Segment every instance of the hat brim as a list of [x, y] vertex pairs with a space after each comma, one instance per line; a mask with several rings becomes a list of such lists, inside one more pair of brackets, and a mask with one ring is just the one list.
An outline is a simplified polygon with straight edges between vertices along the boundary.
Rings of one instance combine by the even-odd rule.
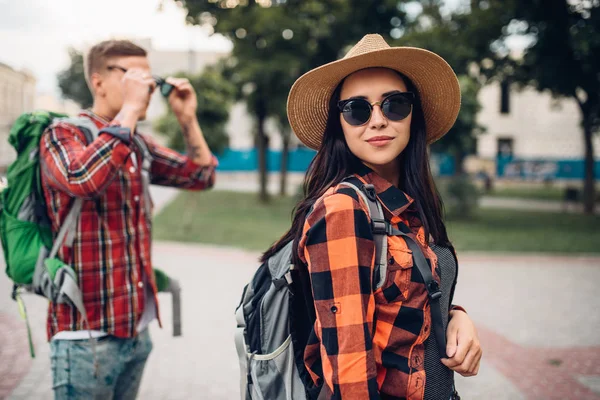
[[330, 99], [335, 89], [344, 78], [353, 73], [362, 69], [378, 67], [396, 70], [409, 78], [418, 90], [425, 120], [428, 143], [433, 143], [448, 132], [456, 120], [460, 107], [461, 94], [457, 76], [447, 62], [435, 53], [420, 48], [404, 47], [394, 47], [374, 51], [323, 65], [304, 74], [295, 82], [290, 91], [287, 103], [287, 113], [292, 130], [305, 145], [317, 151], [320, 147], [328, 116]]

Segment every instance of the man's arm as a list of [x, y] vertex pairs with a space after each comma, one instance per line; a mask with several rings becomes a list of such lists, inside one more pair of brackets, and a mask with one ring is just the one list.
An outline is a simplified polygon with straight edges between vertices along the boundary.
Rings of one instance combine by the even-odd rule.
[[168, 99], [171, 107], [181, 127], [187, 150], [187, 158], [174, 151], [158, 145], [148, 138], [144, 138], [153, 157], [151, 176], [154, 184], [198, 190], [209, 188], [214, 185], [215, 177], [215, 169], [218, 163], [208, 147], [196, 116], [197, 104], [196, 93], [188, 80], [179, 78], [168, 78], [167, 82], [173, 85], [174, 89]]
[[115, 177], [120, 168], [124, 165], [132, 151], [130, 147], [131, 132], [135, 132], [137, 121], [147, 106], [150, 94], [148, 88], [155, 85], [154, 80], [147, 74], [142, 71], [131, 69], [123, 76], [123, 92], [124, 100], [122, 108], [111, 125], [118, 125], [122, 128], [129, 129], [109, 129], [101, 132], [95, 141], [86, 146], [85, 141], [78, 129], [67, 124], [60, 123], [48, 130], [42, 138], [40, 149], [42, 173], [46, 176], [50, 186], [68, 193], [74, 197], [92, 197], [102, 193]]
[[215, 179], [215, 169], [218, 164], [217, 159], [209, 152], [209, 161], [199, 165], [189, 156], [185, 156], [167, 147], [161, 146], [145, 135], [140, 135], [145, 142], [152, 157], [151, 174], [151, 183], [157, 185], [176, 187], [184, 189], [197, 190], [201, 190], [210, 188], [214, 185]]
[[43, 134], [40, 149], [42, 174], [46, 177], [49, 184], [53, 188], [67, 193], [73, 197], [83, 197], [88, 198], [99, 194], [108, 186], [118, 171], [125, 163], [131, 152], [128, 144], [113, 136], [103, 133], [92, 143], [86, 147], [83, 136], [77, 128], [67, 124], [59, 123]]
[[213, 156], [207, 144], [197, 119], [194, 115], [193, 119], [185, 120], [180, 122], [183, 134], [184, 140], [186, 144], [187, 154], [191, 161], [200, 166], [207, 166], [211, 164], [213, 160]]

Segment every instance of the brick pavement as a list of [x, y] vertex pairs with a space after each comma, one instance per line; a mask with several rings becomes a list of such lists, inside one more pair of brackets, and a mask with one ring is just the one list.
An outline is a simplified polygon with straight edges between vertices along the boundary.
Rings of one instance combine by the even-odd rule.
[[28, 351], [27, 336], [26, 329], [22, 322], [13, 316], [3, 312], [0, 312], [0, 348], [0, 379], [0, 399], [7, 397], [18, 385], [31, 367], [32, 361]]
[[560, 400], [568, 399], [585, 400], [600, 400], [600, 392], [594, 392], [592, 388], [583, 384], [579, 377], [584, 377], [600, 379], [600, 346], [590, 347], [582, 347], [560, 348], [526, 347], [518, 345], [480, 325], [478, 329], [482, 345], [485, 350], [485, 358], [489, 363], [506, 377], [529, 399]]

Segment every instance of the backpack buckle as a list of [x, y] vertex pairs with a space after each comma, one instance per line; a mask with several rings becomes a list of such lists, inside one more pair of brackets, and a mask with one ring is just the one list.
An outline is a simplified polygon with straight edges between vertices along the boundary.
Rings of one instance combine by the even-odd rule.
[[437, 281], [433, 280], [426, 285], [428, 293], [429, 298], [432, 300], [436, 300], [440, 298], [441, 298], [442, 294], [440, 287]]
[[376, 201], [376, 193], [375, 188], [373, 184], [363, 184], [363, 186], [362, 187], [364, 192], [371, 201]]
[[376, 218], [372, 218], [372, 230], [373, 234], [388, 234], [388, 226], [387, 222], [383, 219]]
[[277, 279], [273, 279], [272, 282], [276, 289], [278, 290], [285, 286], [288, 286], [292, 284], [293, 281], [290, 270], [282, 277]]

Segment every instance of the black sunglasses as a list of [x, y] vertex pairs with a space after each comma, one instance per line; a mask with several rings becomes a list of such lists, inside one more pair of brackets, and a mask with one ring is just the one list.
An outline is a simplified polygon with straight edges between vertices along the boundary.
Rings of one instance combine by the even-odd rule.
[[338, 107], [344, 118], [347, 123], [354, 126], [358, 126], [366, 124], [370, 119], [372, 114], [373, 106], [379, 105], [385, 117], [392, 121], [399, 121], [404, 119], [410, 115], [415, 97], [413, 92], [398, 92], [389, 95], [381, 101], [371, 103], [364, 99], [354, 98], [338, 101]]
[[[167, 83], [165, 79], [159, 76], [153, 75], [152, 77], [159, 89], [161, 93], [164, 97], [168, 98], [174, 88], [172, 84]], [[128, 71], [126, 68], [116, 65], [111, 65], [107, 66], [108, 71], [115, 70], [119, 70], [125, 73]]]

